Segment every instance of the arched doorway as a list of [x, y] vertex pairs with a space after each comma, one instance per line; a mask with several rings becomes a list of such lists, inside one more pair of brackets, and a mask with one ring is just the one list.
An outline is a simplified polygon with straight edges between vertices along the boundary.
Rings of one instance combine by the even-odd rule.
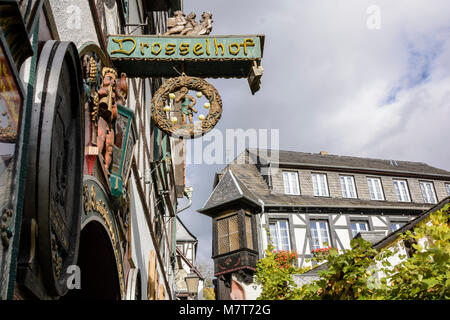
[[81, 268], [81, 289], [73, 289], [60, 299], [93, 299], [120, 300], [121, 296], [117, 267], [112, 244], [108, 234], [105, 228], [99, 221], [93, 220], [86, 224], [81, 232], [78, 259], [77, 265]]

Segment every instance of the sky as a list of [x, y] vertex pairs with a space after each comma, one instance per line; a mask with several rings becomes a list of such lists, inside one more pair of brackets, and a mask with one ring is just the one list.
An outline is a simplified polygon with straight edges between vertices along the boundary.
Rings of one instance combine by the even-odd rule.
[[[424, 162], [430, 165], [450, 171], [449, 124], [450, 110], [450, 1], [446, 0], [320, 0], [184, 0], [184, 13], [195, 12], [199, 18], [203, 11], [211, 12], [214, 20], [211, 35], [265, 34], [265, 40], [262, 64], [264, 71], [259, 92], [252, 96], [246, 79], [206, 79], [218, 89], [223, 101], [222, 117], [216, 128], [225, 135], [227, 129], [279, 130], [279, 149], [315, 153], [325, 150], [332, 154], [351, 156]], [[223, 161], [217, 164], [189, 164], [186, 169], [187, 184], [194, 188], [192, 207], [179, 214], [182, 221], [199, 240], [197, 262], [211, 264], [212, 219], [195, 211], [203, 207], [213, 188], [214, 174], [226, 166]]]

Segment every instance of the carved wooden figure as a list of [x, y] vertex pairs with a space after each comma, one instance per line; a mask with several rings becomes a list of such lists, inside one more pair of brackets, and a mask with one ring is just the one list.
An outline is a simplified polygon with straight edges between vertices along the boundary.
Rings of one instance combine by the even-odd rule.
[[189, 91], [187, 87], [182, 87], [180, 90], [180, 95], [177, 97], [176, 102], [182, 101], [181, 106], [181, 111], [183, 119], [182, 123], [185, 124], [186, 122], [186, 116], [188, 116], [190, 122], [192, 125], [193, 121], [192, 118], [193, 112], [197, 113], [197, 110], [193, 107], [196, 103], [196, 99], [188, 94]]
[[100, 154], [104, 154], [105, 163], [104, 164], [106, 170], [109, 175], [109, 167], [111, 163], [113, 150], [114, 138], [113, 122], [117, 117], [116, 85], [117, 73], [114, 69], [106, 67], [102, 69], [103, 85], [98, 91], [99, 103], [99, 112], [98, 127], [97, 144], [98, 150]]

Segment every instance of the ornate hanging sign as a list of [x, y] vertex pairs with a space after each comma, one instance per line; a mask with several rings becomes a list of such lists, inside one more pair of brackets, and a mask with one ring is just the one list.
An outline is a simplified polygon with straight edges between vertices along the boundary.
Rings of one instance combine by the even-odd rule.
[[209, 77], [218, 78], [246, 78], [251, 79], [250, 87], [253, 93], [262, 74], [261, 60], [263, 53], [264, 35], [222, 36], [212, 36], [208, 35], [192, 36], [178, 34], [172, 35], [158, 36], [111, 35], [108, 39], [108, 53], [115, 67], [126, 72], [129, 77], [174, 77], [179, 75], [179, 71], [183, 68], [185, 73], [193, 76], [205, 78]]
[[[220, 119], [222, 112], [222, 101], [218, 92], [213, 86], [203, 79], [184, 75], [179, 77], [170, 79], [164, 82], [153, 96], [151, 107], [153, 120], [160, 129], [171, 136], [185, 138], [195, 138], [204, 135], [214, 127]], [[204, 102], [202, 107], [198, 107], [199, 103], [203, 98]], [[190, 91], [196, 91], [192, 94]]]

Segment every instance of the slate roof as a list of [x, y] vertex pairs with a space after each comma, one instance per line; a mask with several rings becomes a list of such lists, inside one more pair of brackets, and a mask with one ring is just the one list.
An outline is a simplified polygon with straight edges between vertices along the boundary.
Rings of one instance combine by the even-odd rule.
[[344, 156], [328, 154], [322, 155], [319, 153], [309, 153], [292, 151], [263, 149], [248, 149], [249, 154], [256, 157], [257, 153], [263, 163], [269, 163], [289, 164], [306, 166], [325, 167], [330, 168], [334, 167], [339, 168], [345, 168], [380, 171], [390, 172], [445, 176], [450, 178], [450, 172], [445, 170], [433, 167], [425, 163], [417, 162], [394, 160], [388, 160], [348, 156]]
[[238, 200], [245, 200], [259, 207], [261, 206], [257, 198], [254, 194], [239, 178], [234, 175], [232, 168], [230, 168], [215, 187], [213, 191], [208, 199], [202, 209], [197, 210], [198, 212], [206, 214], [221, 206], [228, 204]]
[[[262, 204], [266, 207], [289, 207], [308, 208], [314, 210], [343, 210], [351, 210], [355, 211], [359, 209], [370, 210], [383, 210], [390, 211], [413, 210], [418, 213], [431, 208], [428, 204], [409, 202], [381, 201], [343, 198], [317, 197], [304, 195], [298, 196], [287, 195], [278, 193], [272, 193], [266, 181], [261, 174], [254, 162], [237, 165], [236, 161], [223, 169], [220, 173], [216, 174], [216, 182], [219, 181], [210, 197], [203, 207], [198, 211], [202, 213], [221, 204], [245, 197], [257, 204]], [[367, 170], [375, 170], [387, 172], [391, 171], [396, 173], [407, 172], [418, 174], [425, 174], [450, 177], [450, 172], [430, 166], [424, 163], [404, 161], [397, 161], [330, 155], [325, 155], [279, 150], [279, 163], [286, 163], [302, 165], [310, 165], [316, 168], [321, 167], [349, 168]], [[273, 150], [259, 150], [263, 166], [267, 163], [274, 154]], [[259, 151], [256, 149], [248, 149], [249, 157], [253, 156]], [[238, 191], [240, 187], [242, 194]]]

